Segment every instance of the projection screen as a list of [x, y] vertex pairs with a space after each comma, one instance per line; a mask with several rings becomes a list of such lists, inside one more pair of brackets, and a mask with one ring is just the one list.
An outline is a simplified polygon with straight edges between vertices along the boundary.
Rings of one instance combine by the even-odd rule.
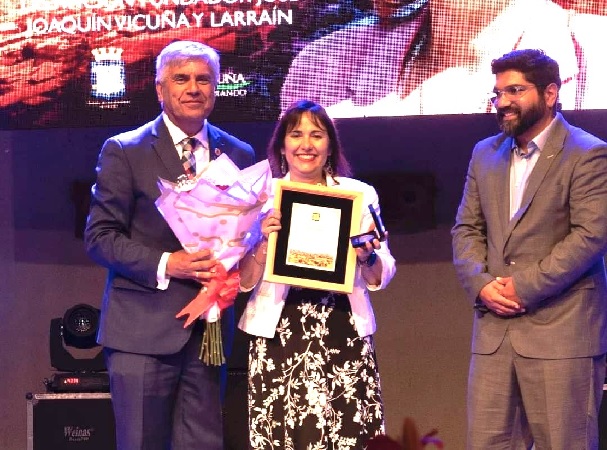
[[274, 121], [290, 103], [303, 97], [320, 102], [334, 118], [351, 117], [491, 113], [489, 96], [494, 80], [490, 68], [491, 60], [514, 49], [540, 48], [560, 63], [563, 85], [559, 96], [563, 109], [602, 109], [607, 107], [605, 44], [607, 40], [607, 0], [373, 0], [0, 0], [0, 129], [125, 125], [137, 125], [157, 115], [159, 110], [154, 84], [154, 59], [162, 47], [176, 39], [202, 40], [220, 51], [222, 69], [212, 121]]

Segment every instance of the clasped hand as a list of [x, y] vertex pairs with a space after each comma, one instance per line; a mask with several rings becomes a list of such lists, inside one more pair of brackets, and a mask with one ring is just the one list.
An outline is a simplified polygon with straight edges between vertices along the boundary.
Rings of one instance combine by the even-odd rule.
[[520, 299], [517, 294], [511, 277], [498, 277], [486, 285], [481, 289], [479, 296], [483, 303], [492, 311], [499, 315], [506, 316], [511, 316], [526, 312]]

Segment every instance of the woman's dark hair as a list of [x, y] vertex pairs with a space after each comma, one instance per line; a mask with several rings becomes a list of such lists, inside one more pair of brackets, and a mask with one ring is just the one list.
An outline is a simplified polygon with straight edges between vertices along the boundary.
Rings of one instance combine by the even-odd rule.
[[281, 170], [281, 151], [284, 147], [285, 136], [300, 123], [302, 116], [308, 112], [314, 124], [326, 130], [329, 140], [329, 154], [325, 167], [331, 166], [334, 176], [351, 176], [351, 171], [350, 166], [345, 158], [344, 154], [335, 125], [328, 115], [323, 107], [313, 101], [305, 100], [300, 100], [291, 105], [284, 113], [278, 122], [275, 128], [267, 150], [267, 156], [274, 177], [283, 177], [284, 175]]

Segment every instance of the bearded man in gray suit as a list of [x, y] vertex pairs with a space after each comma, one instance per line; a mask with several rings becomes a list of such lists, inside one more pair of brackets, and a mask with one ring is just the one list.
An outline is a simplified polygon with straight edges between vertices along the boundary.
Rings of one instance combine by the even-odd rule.
[[457, 274], [475, 309], [468, 387], [468, 448], [477, 450], [528, 448], [533, 444], [537, 450], [598, 449], [598, 416], [605, 373], [605, 353], [607, 349], [607, 284], [603, 257], [607, 247], [607, 143], [567, 123], [557, 110], [560, 81], [558, 64], [540, 50], [516, 50], [492, 61], [492, 72], [496, 76], [493, 101], [502, 133], [479, 142], [474, 149], [469, 165], [463, 196], [452, 231], [454, 262]]
[[[113, 137], [105, 142], [100, 153], [85, 238], [88, 255], [109, 270], [102, 305], [98, 342], [104, 346], [116, 423], [117, 450], [223, 450], [220, 391], [220, 368], [203, 364], [198, 358], [204, 324], [201, 320], [184, 330], [184, 319], [176, 319], [176, 314], [194, 298], [204, 283], [212, 278], [216, 261], [208, 250], [187, 253], [156, 208], [155, 201], [160, 194], [157, 184], [159, 176], [173, 182], [188, 172], [192, 176], [203, 171], [209, 161], [224, 153], [241, 169], [255, 162], [252, 147], [207, 122], [207, 118], [213, 109], [219, 76], [219, 56], [214, 49], [198, 42], [178, 41], [170, 44], [162, 50], [156, 61], [156, 90], [163, 114], [139, 128]], [[226, 309], [221, 315], [227, 340], [233, 331], [233, 311]]]

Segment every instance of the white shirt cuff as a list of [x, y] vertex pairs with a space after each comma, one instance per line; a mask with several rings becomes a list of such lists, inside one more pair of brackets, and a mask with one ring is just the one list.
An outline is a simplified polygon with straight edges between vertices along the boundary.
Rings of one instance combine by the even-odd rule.
[[170, 277], [166, 275], [166, 269], [168, 261], [170, 254], [169, 252], [164, 252], [159, 262], [157, 272], [157, 289], [163, 290], [167, 289], [170, 281]]

